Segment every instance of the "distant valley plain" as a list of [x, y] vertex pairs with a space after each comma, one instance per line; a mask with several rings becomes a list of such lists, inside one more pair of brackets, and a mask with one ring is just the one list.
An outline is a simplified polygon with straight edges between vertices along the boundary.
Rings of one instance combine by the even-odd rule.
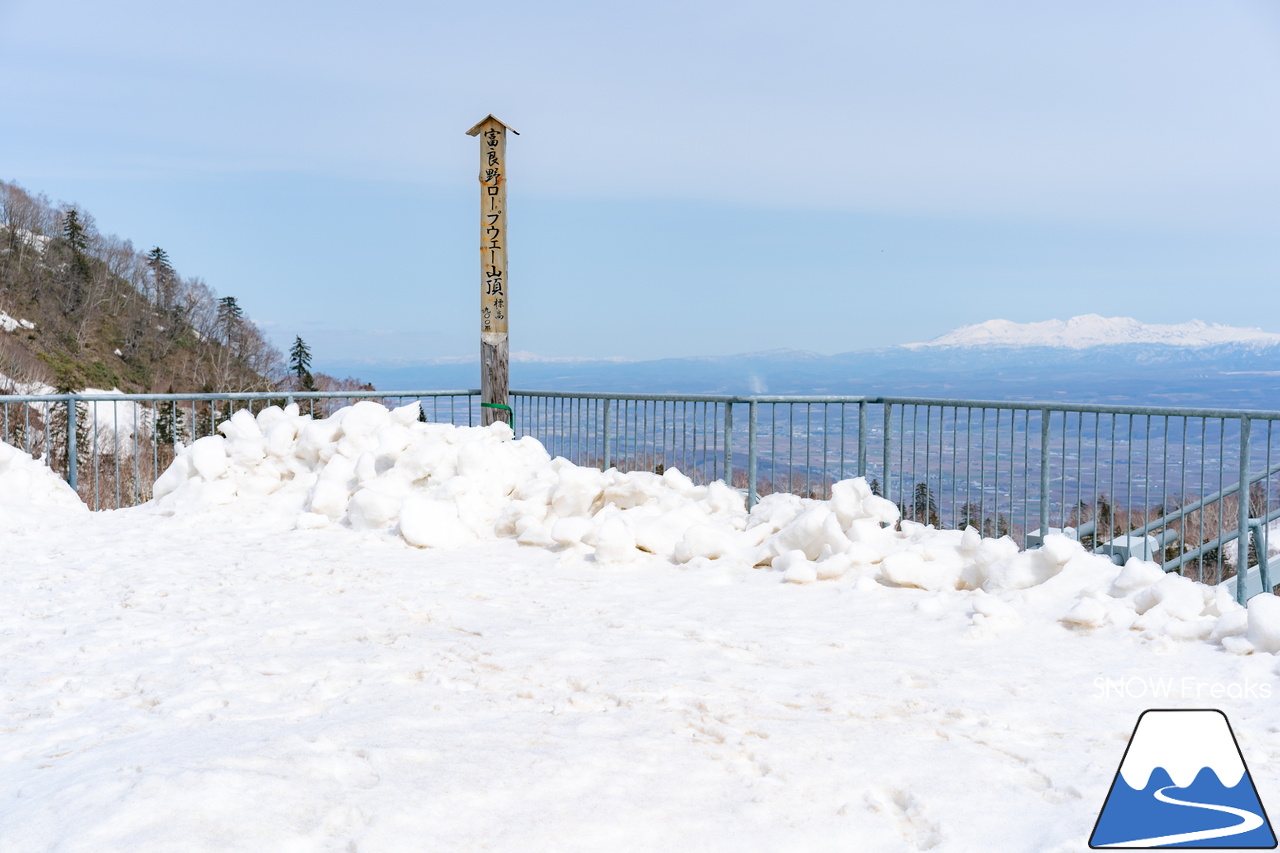
[[[512, 388], [583, 393], [853, 395], [1280, 410], [1280, 345], [1240, 344], [1194, 347], [1152, 344], [1118, 344], [1075, 349], [1056, 347], [900, 347], [825, 355], [788, 349], [714, 358], [675, 358], [645, 361], [514, 361], [511, 367]], [[384, 390], [428, 390], [478, 387], [478, 362], [462, 361], [451, 363], [387, 364], [339, 364], [326, 367], [332, 373], [357, 375]]]

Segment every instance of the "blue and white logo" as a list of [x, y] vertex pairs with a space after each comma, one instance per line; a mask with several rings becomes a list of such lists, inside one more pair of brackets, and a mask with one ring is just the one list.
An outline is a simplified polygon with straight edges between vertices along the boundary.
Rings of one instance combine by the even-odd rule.
[[1244, 849], [1274, 849], [1278, 844], [1225, 714], [1216, 710], [1147, 710], [1140, 716], [1089, 842], [1092, 849], [1217, 848]]

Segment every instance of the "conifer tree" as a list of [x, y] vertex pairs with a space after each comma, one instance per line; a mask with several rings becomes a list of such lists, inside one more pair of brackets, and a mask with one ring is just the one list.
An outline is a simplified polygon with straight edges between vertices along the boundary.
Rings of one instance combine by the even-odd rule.
[[[175, 445], [178, 439], [178, 415], [176, 402], [168, 401], [159, 404], [158, 413], [155, 425], [155, 434], [158, 445]], [[171, 383], [167, 392], [171, 394], [175, 393], [174, 387]]]
[[980, 503], [969, 502], [959, 506], [955, 528], [959, 530], [963, 530], [967, 527], [972, 527], [980, 532], [983, 528], [982, 517], [982, 509]]
[[67, 210], [64, 217], [63, 229], [64, 237], [74, 252], [83, 253], [87, 247], [83, 224], [80, 220], [78, 209], [72, 207]]
[[154, 290], [154, 299], [161, 308], [171, 308], [174, 300], [176, 274], [165, 251], [156, 245], [146, 256], [146, 262], [152, 273]]
[[316, 390], [313, 377], [309, 369], [311, 364], [311, 353], [309, 348], [300, 336], [295, 336], [295, 342], [290, 351], [290, 358], [289, 369], [295, 374], [297, 390], [310, 391]]
[[88, 246], [85, 226], [77, 209], [73, 207], [66, 211], [63, 223], [63, 236], [72, 253], [72, 269], [78, 278], [83, 281], [87, 280], [90, 275], [89, 261], [87, 253]]
[[[75, 405], [76, 415], [76, 423], [74, 437], [70, 433], [68, 405], [57, 406], [50, 412], [48, 436], [50, 457], [55, 466], [64, 470], [73, 446], [78, 460], [87, 459], [91, 449], [90, 441], [91, 437], [87, 405], [82, 401], [77, 401]], [[58, 394], [76, 394], [76, 377], [69, 371], [64, 369], [58, 372], [55, 389]]]
[[[920, 481], [915, 486], [912, 505], [910, 509], [910, 516], [914, 521], [939, 527], [940, 523], [936, 501], [928, 484]], [[908, 513], [904, 511], [902, 517], [907, 517]]]
[[223, 336], [223, 343], [234, 350], [234, 345], [239, 337], [239, 333], [243, 320], [243, 312], [237, 302], [236, 297], [228, 296], [218, 300], [217, 319], [217, 325]]

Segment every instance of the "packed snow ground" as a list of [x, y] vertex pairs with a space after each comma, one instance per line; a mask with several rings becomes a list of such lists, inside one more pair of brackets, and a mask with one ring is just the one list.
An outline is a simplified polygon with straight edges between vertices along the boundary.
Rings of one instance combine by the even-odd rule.
[[181, 456], [144, 508], [92, 514], [37, 461], [0, 444], [0, 691], [0, 850], [585, 850], [618, 849], [1048, 851], [1083, 850], [1138, 715], [1149, 707], [1221, 708], [1229, 716], [1264, 804], [1280, 802], [1279, 620], [1274, 596], [1259, 596], [1247, 611], [1214, 591], [1135, 562], [1122, 570], [1062, 539], [1037, 553], [1019, 554], [1007, 543], [909, 525], [884, 529], [895, 510], [851, 481], [830, 502], [768, 497], [749, 517], [736, 492], [669, 475], [603, 473], [569, 465], [502, 428], [460, 429], [415, 423], [414, 413], [361, 404], [319, 423], [279, 409], [237, 419]]

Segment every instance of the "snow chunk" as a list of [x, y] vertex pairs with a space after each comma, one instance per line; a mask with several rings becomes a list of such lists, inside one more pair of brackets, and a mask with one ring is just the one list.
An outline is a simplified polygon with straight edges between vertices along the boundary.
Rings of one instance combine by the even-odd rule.
[[1247, 605], [1247, 639], [1258, 651], [1266, 653], [1280, 653], [1280, 598], [1271, 593], [1262, 593], [1251, 598]]
[[1045, 537], [1043, 545], [1039, 550], [1042, 563], [1048, 566], [1056, 565], [1063, 566], [1076, 556], [1086, 553], [1084, 547], [1077, 541], [1061, 534], [1050, 534]]
[[1129, 560], [1117, 576], [1111, 587], [1111, 595], [1119, 598], [1157, 583], [1164, 578], [1165, 573], [1157, 564], [1138, 560]]
[[1165, 574], [1158, 582], [1142, 590], [1134, 599], [1135, 610], [1140, 614], [1145, 615], [1155, 610], [1172, 617], [1185, 620], [1200, 617], [1206, 604], [1201, 589], [1201, 585], [1177, 574]]
[[189, 452], [191, 465], [199, 476], [208, 481], [216, 479], [227, 471], [228, 465], [227, 443], [225, 439], [219, 436], [206, 436], [195, 441], [191, 446]]
[[450, 502], [413, 495], [404, 501], [399, 516], [399, 530], [407, 543], [420, 547], [449, 548], [463, 545], [470, 539], [463, 532], [456, 506]]
[[1238, 606], [1235, 610], [1225, 613], [1218, 617], [1208, 638], [1210, 642], [1220, 643], [1227, 638], [1244, 636], [1247, 632], [1249, 623], [1249, 614], [1246, 608]]
[[774, 569], [782, 571], [784, 581], [793, 583], [802, 584], [812, 583], [818, 579], [817, 571], [814, 563], [810, 561], [803, 550], [791, 550], [774, 559], [772, 565]]
[[1076, 603], [1060, 621], [1072, 627], [1091, 628], [1096, 628], [1107, 624], [1109, 620], [1108, 611], [1100, 600], [1092, 598], [1085, 597], [1080, 599]]
[[636, 559], [640, 554], [636, 547], [636, 538], [630, 527], [620, 515], [614, 514], [605, 518], [596, 533], [595, 557], [598, 563], [624, 563]]
[[682, 563], [688, 562], [697, 557], [704, 557], [710, 559], [718, 559], [739, 555], [742, 550], [739, 537], [734, 530], [710, 523], [694, 523], [685, 530], [681, 539], [674, 549], [673, 555], [675, 560]]
[[917, 547], [885, 556], [881, 564], [881, 572], [885, 579], [899, 585], [931, 590], [956, 589], [959, 585], [964, 564], [957, 554], [948, 555], [944, 552], [926, 552]]
[[983, 588], [990, 592], [1027, 589], [1042, 584], [1058, 573], [1062, 567], [1050, 556], [1046, 556], [1041, 550], [1018, 553], [989, 565], [985, 572], [986, 578]]

